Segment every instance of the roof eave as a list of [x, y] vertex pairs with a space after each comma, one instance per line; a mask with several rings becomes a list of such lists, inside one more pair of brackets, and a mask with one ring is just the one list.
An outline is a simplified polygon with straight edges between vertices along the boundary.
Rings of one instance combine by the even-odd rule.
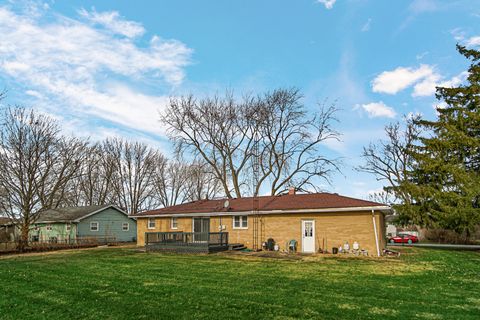
[[254, 212], [252, 211], [240, 211], [218, 212], [206, 212], [176, 213], [151, 214], [139, 215], [130, 215], [129, 218], [141, 218], [164, 217], [185, 217], [208, 216], [221, 216], [244, 215], [251, 215], [255, 214], [266, 215], [278, 214], [293, 213], [291, 214], [300, 213], [332, 213], [343, 212], [366, 211], [380, 211], [384, 213], [391, 212], [391, 206], [366, 206], [364, 207], [352, 207], [330, 208], [305, 209], [289, 210], [262, 210]]

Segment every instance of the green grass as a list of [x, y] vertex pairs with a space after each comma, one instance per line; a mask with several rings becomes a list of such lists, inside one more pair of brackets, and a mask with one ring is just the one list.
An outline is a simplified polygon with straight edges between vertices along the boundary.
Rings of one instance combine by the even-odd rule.
[[364, 259], [307, 257], [302, 260], [287, 260], [227, 255], [169, 255], [137, 252], [131, 249], [111, 248], [62, 252], [46, 255], [11, 257], [0, 260], [0, 319], [165, 319], [176, 318], [215, 319], [222, 318], [289, 319], [293, 318], [344, 319], [480, 319], [480, 253], [420, 249], [401, 249], [404, 253], [400, 259]]

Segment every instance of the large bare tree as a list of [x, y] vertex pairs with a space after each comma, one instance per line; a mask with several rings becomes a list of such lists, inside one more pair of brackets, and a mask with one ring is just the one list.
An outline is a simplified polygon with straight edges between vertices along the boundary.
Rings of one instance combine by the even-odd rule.
[[259, 157], [260, 169], [258, 182], [252, 191], [258, 193], [263, 184], [270, 183], [268, 188], [272, 195], [282, 192], [290, 186], [294, 186], [300, 189], [316, 188], [315, 178], [325, 178], [332, 169], [338, 169], [336, 160], [328, 158], [321, 153], [322, 142], [329, 139], [338, 139], [338, 133], [331, 127], [335, 111], [335, 107], [323, 108], [317, 113], [308, 111], [302, 103], [302, 96], [297, 89], [280, 89], [263, 95], [253, 96], [245, 96], [238, 101], [230, 94], [220, 97], [196, 99], [192, 96], [172, 98], [168, 107], [160, 119], [169, 127], [169, 134], [179, 154], [190, 152], [195, 158], [204, 161], [220, 183], [227, 198], [240, 197], [251, 186], [252, 170], [252, 156]]
[[60, 205], [68, 193], [67, 186], [71, 180], [77, 178], [85, 152], [86, 142], [73, 138], [68, 138], [61, 136], [58, 124], [49, 117], [24, 108], [15, 107], [5, 109], [2, 115], [0, 131], [0, 189], [3, 190], [0, 201], [0, 207], [15, 223], [21, 229], [21, 240], [18, 245], [21, 251], [28, 241], [29, 229], [30, 225], [35, 222], [42, 210]]
[[69, 190], [71, 190], [67, 199], [67, 204], [71, 206], [100, 205], [113, 204], [114, 200], [113, 176], [115, 172], [115, 167], [111, 162], [103, 144], [97, 143], [90, 146], [86, 149], [85, 161], [81, 165], [81, 175], [76, 179], [71, 181]]
[[285, 90], [281, 89], [268, 93], [261, 99], [257, 111], [258, 127], [260, 138], [260, 158], [259, 162], [261, 170], [259, 181], [254, 194], [258, 194], [264, 181], [269, 183], [270, 194], [274, 195], [282, 192], [291, 187], [305, 191], [318, 190], [317, 178], [328, 179], [331, 172], [338, 169], [339, 160], [327, 157], [321, 151], [322, 143], [331, 139], [339, 140], [339, 133], [331, 126], [335, 120], [336, 107], [332, 106], [319, 105], [319, 112], [309, 113], [302, 104], [300, 92], [296, 89]]
[[164, 156], [158, 151], [140, 142], [130, 142], [116, 138], [114, 139], [107, 139], [104, 143], [103, 151], [105, 154], [107, 165], [113, 167], [112, 183], [114, 194], [114, 202], [131, 214], [134, 214], [144, 210], [152, 209], [158, 206], [158, 201], [155, 195], [155, 186], [154, 186], [156, 170], [157, 166], [161, 165], [165, 160]]
[[242, 176], [244, 168], [248, 165], [253, 138], [252, 129], [252, 122], [248, 119], [247, 115], [251, 114], [251, 104], [248, 98], [238, 103], [232, 95], [228, 94], [222, 98], [216, 96], [212, 98], [196, 99], [192, 96], [172, 98], [166, 112], [162, 117], [162, 121], [168, 125], [170, 137], [174, 143], [178, 154], [188, 151], [193, 153], [196, 158], [200, 158], [208, 164], [223, 187], [225, 195], [230, 198], [242, 196]]
[[367, 146], [363, 148], [362, 156], [365, 162], [357, 168], [360, 171], [370, 173], [374, 175], [378, 181], [383, 181], [387, 184], [384, 188], [385, 195], [389, 199], [393, 199], [394, 202], [399, 201], [408, 205], [411, 200], [409, 195], [398, 186], [406, 180], [408, 171], [412, 169], [413, 161], [411, 153], [412, 148], [417, 140], [420, 133], [420, 127], [415, 123], [419, 120], [419, 116], [405, 118], [405, 123], [403, 126], [399, 121], [385, 126], [386, 139], [371, 143]]

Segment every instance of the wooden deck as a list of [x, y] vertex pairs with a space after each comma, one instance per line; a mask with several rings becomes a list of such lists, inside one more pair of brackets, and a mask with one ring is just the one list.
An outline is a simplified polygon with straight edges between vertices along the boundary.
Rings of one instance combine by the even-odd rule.
[[229, 250], [228, 241], [228, 232], [211, 232], [207, 233], [195, 232], [147, 232], [145, 235], [145, 245], [146, 251], [158, 251], [184, 253], [209, 253]]

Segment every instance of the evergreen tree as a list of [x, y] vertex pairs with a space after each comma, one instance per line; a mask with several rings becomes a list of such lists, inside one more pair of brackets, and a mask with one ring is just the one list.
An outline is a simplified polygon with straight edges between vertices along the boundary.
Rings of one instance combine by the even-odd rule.
[[413, 163], [413, 169], [409, 172], [407, 181], [401, 185], [402, 189], [409, 194], [413, 200], [411, 205], [402, 205], [400, 210], [411, 223], [423, 226], [441, 228], [452, 230], [468, 239], [473, 230], [480, 222], [480, 51], [466, 48], [457, 44], [457, 50], [471, 62], [466, 83], [453, 88], [438, 87], [436, 93], [437, 99], [445, 102], [446, 107], [437, 109], [439, 118], [435, 121], [419, 120], [418, 123], [428, 135], [423, 135], [411, 152]]

